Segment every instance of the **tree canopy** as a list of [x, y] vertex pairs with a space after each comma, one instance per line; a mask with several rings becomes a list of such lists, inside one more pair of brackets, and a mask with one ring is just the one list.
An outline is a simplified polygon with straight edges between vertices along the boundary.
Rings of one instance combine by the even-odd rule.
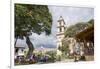
[[26, 36], [27, 32], [31, 32], [30, 31], [34, 32], [38, 34], [41, 34], [41, 32], [46, 32], [46, 34], [50, 34], [51, 31], [52, 17], [47, 6], [45, 5], [38, 5], [24, 4], [15, 4], [15, 37], [23, 38], [23, 36]]
[[66, 36], [71, 37], [72, 37], [80, 31], [84, 30], [86, 27], [90, 27], [90, 26], [94, 25], [94, 20], [92, 19], [90, 20], [89, 21], [85, 23], [86, 22], [82, 23], [84, 22], [80, 22], [74, 25], [72, 25], [66, 29], [65, 33], [65, 37], [68, 37]]

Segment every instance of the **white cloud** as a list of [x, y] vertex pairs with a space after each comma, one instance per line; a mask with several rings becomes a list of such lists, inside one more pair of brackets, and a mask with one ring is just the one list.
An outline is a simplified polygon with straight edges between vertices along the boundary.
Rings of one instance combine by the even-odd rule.
[[55, 38], [52, 34], [50, 35], [45, 35], [44, 31], [43, 33], [39, 35], [35, 33], [32, 33], [32, 37], [31, 35], [30, 38], [32, 42], [35, 46], [35, 48], [42, 46], [46, 47], [47, 45], [47, 47], [51, 46], [55, 48], [56, 46], [56, 36]]

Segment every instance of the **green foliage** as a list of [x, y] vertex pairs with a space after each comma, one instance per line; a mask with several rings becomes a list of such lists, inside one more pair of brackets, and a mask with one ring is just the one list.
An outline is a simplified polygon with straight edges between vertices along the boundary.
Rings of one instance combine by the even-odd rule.
[[22, 37], [27, 35], [27, 32], [29, 36], [30, 34], [28, 32], [32, 31], [33, 32], [38, 33], [36, 34], [41, 34], [41, 32], [46, 32], [46, 34], [50, 34], [51, 31], [52, 17], [47, 6], [45, 5], [38, 5], [24, 4], [15, 4], [15, 16], [14, 14], [15, 18], [15, 39], [17, 37], [22, 38], [24, 38]]
[[94, 25], [94, 20], [92, 18], [89, 22], [88, 20], [88, 25], [89, 27]]
[[67, 53], [69, 50], [68, 45], [65, 46], [64, 44], [63, 46], [59, 46], [58, 49], [63, 52]]
[[50, 62], [54, 62], [56, 59], [56, 51], [49, 51], [45, 53], [50, 56], [49, 59]]
[[94, 25], [94, 20], [92, 18], [91, 20], [85, 23], [82, 22], [78, 23], [74, 24], [76, 25], [71, 25], [70, 28], [69, 26], [65, 32], [65, 37], [68, 37], [66, 36], [71, 37], [72, 37], [79, 32], [79, 31], [84, 30], [85, 27], [89, 27], [93, 25]]

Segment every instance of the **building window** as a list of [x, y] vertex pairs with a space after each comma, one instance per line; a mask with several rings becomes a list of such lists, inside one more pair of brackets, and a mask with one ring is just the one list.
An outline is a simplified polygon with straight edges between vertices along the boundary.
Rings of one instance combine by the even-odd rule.
[[60, 29], [60, 32], [62, 32], [62, 28], [58, 28]]

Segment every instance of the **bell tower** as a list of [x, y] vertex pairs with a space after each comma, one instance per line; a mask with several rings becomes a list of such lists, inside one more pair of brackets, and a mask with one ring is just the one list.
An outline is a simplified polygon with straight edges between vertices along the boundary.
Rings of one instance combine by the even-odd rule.
[[62, 40], [65, 36], [64, 37], [65, 26], [65, 22], [63, 18], [62, 17], [61, 15], [58, 21], [57, 20], [58, 24], [57, 22], [58, 26], [57, 24], [57, 30], [58, 30], [56, 35], [57, 39], [57, 48], [60, 46], [62, 46]]

